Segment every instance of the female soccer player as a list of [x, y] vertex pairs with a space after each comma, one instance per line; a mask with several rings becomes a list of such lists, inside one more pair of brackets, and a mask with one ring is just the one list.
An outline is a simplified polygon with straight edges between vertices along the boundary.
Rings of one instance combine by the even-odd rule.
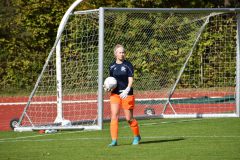
[[135, 101], [135, 99], [133, 93], [133, 87], [132, 89], [134, 70], [132, 65], [129, 61], [125, 60], [125, 50], [123, 46], [119, 44], [115, 46], [114, 50], [114, 54], [116, 59], [109, 67], [110, 72], [110, 76], [114, 77], [117, 81], [117, 86], [113, 91], [112, 89], [110, 98], [111, 110], [111, 115], [110, 130], [112, 141], [109, 145], [110, 147], [113, 146], [117, 146], [118, 132], [118, 120], [121, 107], [122, 108], [123, 108], [125, 116], [126, 119], [134, 135], [133, 141], [132, 144], [135, 145], [139, 144], [140, 140], [141, 140], [138, 123], [136, 119], [133, 118], [133, 112]]

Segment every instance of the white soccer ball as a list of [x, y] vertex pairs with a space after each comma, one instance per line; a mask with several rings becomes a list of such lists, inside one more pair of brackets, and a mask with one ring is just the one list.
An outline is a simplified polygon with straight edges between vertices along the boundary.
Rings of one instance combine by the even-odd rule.
[[69, 120], [63, 120], [61, 124], [63, 126], [71, 126], [71, 121]]
[[107, 77], [104, 82], [104, 87], [109, 90], [115, 89], [117, 86], [117, 80], [113, 77]]

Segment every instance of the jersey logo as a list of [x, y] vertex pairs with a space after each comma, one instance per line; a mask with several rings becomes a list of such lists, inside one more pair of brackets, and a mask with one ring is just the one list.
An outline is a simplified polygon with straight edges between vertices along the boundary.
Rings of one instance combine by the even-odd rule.
[[114, 68], [115, 66], [116, 65], [112, 65], [111, 67], [110, 65], [110, 70]]
[[126, 68], [123, 66], [122, 65], [121, 70], [122, 72], [126, 72]]

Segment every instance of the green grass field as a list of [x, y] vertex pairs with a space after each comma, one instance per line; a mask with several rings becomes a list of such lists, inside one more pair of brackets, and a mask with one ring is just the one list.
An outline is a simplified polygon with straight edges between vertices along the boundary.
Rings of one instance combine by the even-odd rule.
[[12, 132], [0, 132], [0, 159], [13, 160], [66, 160], [78, 160], [83, 159], [106, 160], [110, 159], [117, 160], [130, 160], [134, 159], [139, 160], [153, 160], [151, 159], [162, 160], [240, 160], [240, 118], [218, 118], [214, 119], [163, 119], [139, 120], [142, 138], [141, 144], [137, 146], [131, 146], [132, 134], [126, 122], [120, 122], [119, 142], [119, 146], [109, 148], [108, 145], [110, 142], [109, 123], [105, 123], [105, 128], [101, 131], [64, 131], [53, 134], [40, 134], [36, 132], [24, 132], [20, 133]]

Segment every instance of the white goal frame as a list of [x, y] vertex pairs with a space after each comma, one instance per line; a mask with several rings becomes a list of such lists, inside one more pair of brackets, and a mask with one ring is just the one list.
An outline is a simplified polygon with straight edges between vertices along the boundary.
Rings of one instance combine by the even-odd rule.
[[[40, 127], [32, 125], [31, 127], [23, 127], [19, 126], [15, 128], [15, 131], [28, 131], [46, 129], [80, 129], [101, 130], [103, 127], [103, 122], [104, 118], [103, 114], [104, 102], [104, 98], [103, 87], [102, 89], [104, 74], [103, 76], [104, 68], [103, 62], [104, 60], [104, 17], [105, 11], [122, 11], [120, 12], [129, 11], [158, 12], [190, 12], [237, 12], [237, 26], [236, 49], [237, 53], [236, 62], [236, 91], [235, 89], [236, 97], [236, 113], [216, 114], [200, 114], [202, 115], [194, 114], [177, 114], [177, 113], [169, 115], [164, 112], [167, 107], [171, 107], [174, 113], [175, 112], [170, 102], [171, 97], [180, 78], [183, 70], [179, 71], [178, 77], [170, 93], [167, 101], [164, 107], [164, 109], [161, 115], [157, 115], [156, 117], [169, 118], [186, 118], [209, 117], [240, 117], [240, 68], [240, 9], [232, 8], [198, 9], [177, 9], [173, 8], [169, 9], [157, 8], [102, 8], [102, 7], [94, 11], [99, 11], [99, 24], [98, 59], [98, 99], [97, 97], [98, 111], [97, 124], [92, 126], [72, 126], [68, 127], [64, 126], [46, 126]], [[61, 62], [61, 38], [64, 28], [68, 21], [69, 17], [73, 12], [74, 8], [80, 4], [83, 0], [76, 0], [67, 11], [64, 16], [59, 26], [56, 39], [54, 44], [49, 54], [45, 64], [41, 73], [29, 98], [28, 102], [20, 119], [19, 124], [20, 124], [24, 116], [27, 116], [27, 111], [33, 97], [40, 81], [44, 70], [46, 68], [47, 62], [56, 50], [56, 57], [57, 75], [56, 79], [58, 83], [57, 84], [57, 116], [54, 123], [61, 123], [65, 120], [63, 115], [62, 106], [63, 101], [62, 88]], [[192, 49], [189, 53], [189, 57], [190, 57], [195, 46], [198, 40], [198, 38], [193, 45]], [[86, 13], [93, 10], [87, 11], [80, 11], [77, 13]], [[201, 32], [198, 37], [199, 38]]]

